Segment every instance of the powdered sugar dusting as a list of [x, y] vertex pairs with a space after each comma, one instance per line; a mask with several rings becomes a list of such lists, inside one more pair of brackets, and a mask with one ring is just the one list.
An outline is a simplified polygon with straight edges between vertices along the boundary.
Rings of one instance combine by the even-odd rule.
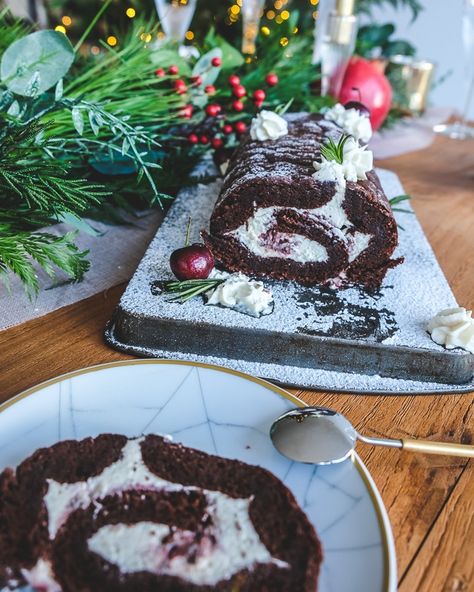
[[[320, 337], [394, 346], [404, 346], [438, 354], [445, 350], [432, 341], [426, 331], [427, 322], [441, 309], [455, 307], [456, 302], [415, 215], [400, 213], [395, 214], [405, 230], [400, 232], [400, 243], [393, 257], [405, 256], [405, 263], [389, 271], [380, 290], [370, 294], [356, 287], [337, 289], [325, 287], [302, 287], [294, 282], [266, 281], [274, 295], [275, 307], [273, 314], [260, 318], [252, 318], [231, 310], [205, 306], [199, 297], [183, 305], [169, 302], [166, 295], [153, 295], [149, 287], [153, 281], [172, 279], [168, 264], [170, 252], [180, 245], [189, 214], [192, 211], [193, 224], [191, 240], [199, 241], [199, 230], [208, 228], [209, 218], [220, 190], [221, 180], [205, 186], [200, 185], [181, 192], [149, 248], [121, 301], [120, 307], [127, 315], [168, 319], [172, 321], [195, 324], [205, 323], [223, 328], [238, 327], [257, 331], [261, 330], [297, 335], [311, 335]], [[400, 392], [433, 392], [459, 389], [442, 384], [337, 372], [326, 370], [226, 359], [151, 348], [142, 348], [140, 343], [122, 345], [109, 334], [108, 339], [115, 346], [141, 355], [193, 360], [215, 363], [288, 384], [334, 390], [367, 391], [378, 390]], [[379, 175], [386, 194], [390, 197], [404, 193], [399, 181], [393, 173], [381, 170]], [[466, 355], [462, 350], [454, 350], [449, 354]]]

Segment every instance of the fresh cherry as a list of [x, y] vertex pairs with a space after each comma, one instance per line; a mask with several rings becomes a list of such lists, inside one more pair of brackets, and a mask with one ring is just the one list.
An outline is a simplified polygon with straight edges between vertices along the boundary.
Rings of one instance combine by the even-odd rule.
[[178, 280], [206, 279], [214, 267], [214, 259], [212, 254], [208, 248], [202, 244], [196, 243], [173, 251], [170, 257], [170, 268]]

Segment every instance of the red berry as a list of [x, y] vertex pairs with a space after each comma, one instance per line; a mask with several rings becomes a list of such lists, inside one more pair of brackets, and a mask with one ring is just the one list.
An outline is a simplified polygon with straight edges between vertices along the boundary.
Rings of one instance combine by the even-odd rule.
[[197, 75], [199, 76], [193, 76], [191, 77], [191, 81], [193, 82], [195, 86], [199, 86], [202, 84], [202, 80], [201, 76]]
[[222, 62], [221, 58], [219, 57], [214, 57], [211, 61], [212, 66], [217, 67], [221, 66]]
[[207, 115], [209, 115], [211, 117], [215, 117], [221, 110], [220, 106], [216, 104], [210, 104], [205, 108]]
[[231, 134], [233, 131], [233, 129], [231, 125], [229, 124], [225, 124], [222, 129], [225, 134]]
[[174, 87], [176, 91], [178, 94], [182, 94], [186, 93], [187, 89], [187, 87], [184, 81], [180, 79], [179, 79], [174, 82]]
[[265, 79], [268, 86], [274, 86], [278, 84], [279, 80], [277, 75], [273, 73], [269, 73], [266, 77]]
[[228, 79], [228, 81], [231, 86], [235, 86], [240, 84], [240, 78], [236, 75], [230, 75]]
[[254, 91], [253, 96], [254, 100], [259, 102], [263, 102], [265, 100], [266, 94], [264, 90], [260, 89]]
[[214, 149], [218, 149], [218, 148], [222, 147], [223, 143], [222, 139], [216, 137], [211, 140], [211, 144]]
[[214, 85], [209, 85], [205, 86], [205, 93], [211, 95], [215, 93], [216, 91], [216, 89]]
[[236, 100], [232, 103], [232, 107], [235, 111], [240, 112], [244, 109], [244, 105], [242, 101], [238, 100]]
[[165, 70], [163, 68], [159, 68], [155, 71], [155, 75], [159, 77], [161, 77], [165, 75]]
[[196, 243], [173, 251], [170, 257], [170, 267], [175, 276], [180, 280], [197, 279], [203, 279], [207, 278], [214, 267], [214, 258], [211, 252], [205, 245]]
[[174, 65], [171, 65], [168, 69], [168, 73], [171, 75], [177, 75], [179, 71], [179, 70], [178, 66]]
[[192, 133], [193, 134], [189, 134], [187, 140], [192, 144], [197, 144], [199, 140], [198, 136], [197, 135]]
[[255, 100], [254, 103], [257, 108], [260, 108], [262, 106], [263, 102], [264, 101], [259, 101]]
[[244, 97], [246, 94], [246, 89], [241, 85], [237, 85], [233, 87], [232, 91], [235, 97], [240, 98]]
[[202, 134], [199, 138], [200, 143], [203, 144], [208, 144], [209, 142], [209, 138], [207, 136], [203, 135]]
[[247, 128], [246, 124], [242, 121], [239, 121], [235, 123], [234, 126], [235, 131], [239, 134], [241, 134], [245, 132]]
[[191, 117], [193, 113], [193, 106], [191, 105], [186, 105], [181, 111], [181, 116], [188, 119], [191, 118]]

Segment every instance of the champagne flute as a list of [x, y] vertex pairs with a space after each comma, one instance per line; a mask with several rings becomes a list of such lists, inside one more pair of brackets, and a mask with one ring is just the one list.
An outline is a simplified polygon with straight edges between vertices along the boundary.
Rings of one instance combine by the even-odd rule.
[[474, 127], [468, 124], [468, 116], [469, 110], [474, 94], [474, 0], [464, 0], [464, 6], [462, 24], [462, 36], [464, 49], [465, 67], [466, 73], [465, 80], [467, 80], [467, 92], [464, 106], [461, 117], [459, 120], [451, 124], [440, 124], [433, 127], [434, 131], [454, 139], [467, 139], [474, 138]]
[[155, 0], [155, 4], [162, 27], [167, 39], [177, 42], [181, 45], [184, 40], [186, 32], [189, 28], [196, 9], [197, 0]]

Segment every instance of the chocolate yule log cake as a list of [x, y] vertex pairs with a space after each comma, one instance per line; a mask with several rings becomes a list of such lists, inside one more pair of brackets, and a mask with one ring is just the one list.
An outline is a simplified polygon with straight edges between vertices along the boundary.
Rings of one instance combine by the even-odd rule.
[[320, 544], [312, 526], [288, 489], [270, 472], [255, 466], [214, 456], [173, 443], [169, 439], [153, 435], [134, 440], [118, 435], [105, 434], [80, 441], [65, 441], [37, 451], [14, 470], [6, 469], [0, 476], [0, 590], [12, 590], [27, 584], [38, 592], [203, 591], [276, 592], [315, 592], [322, 555]]
[[229, 271], [284, 280], [294, 280], [302, 284], [309, 285], [331, 282], [337, 286], [346, 283], [358, 283], [370, 288], [379, 286], [388, 269], [398, 264], [401, 259], [390, 259], [398, 243], [397, 226], [391, 208], [373, 168], [372, 155], [359, 140], [366, 142], [369, 136], [364, 125], [371, 126], [350, 108], [342, 118], [343, 106], [337, 105], [329, 113], [299, 116], [288, 121], [271, 112], [262, 111], [253, 121], [250, 133], [233, 155], [228, 166], [221, 191], [210, 220], [210, 231], [202, 236], [221, 267]]

